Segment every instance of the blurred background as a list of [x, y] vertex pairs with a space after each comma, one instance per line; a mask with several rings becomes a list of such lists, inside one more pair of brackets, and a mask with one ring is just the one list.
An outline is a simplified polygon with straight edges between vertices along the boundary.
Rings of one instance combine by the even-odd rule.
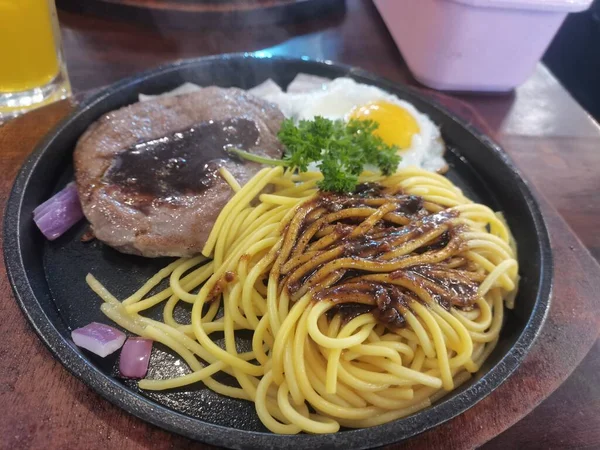
[[544, 56], [543, 61], [575, 98], [596, 120], [600, 120], [600, 84], [599, 80], [600, 70], [600, 0], [595, 0], [587, 11], [569, 15], [560, 29]]
[[[304, 54], [313, 58], [327, 58], [334, 54], [340, 54], [333, 48], [349, 45], [348, 41], [359, 39], [362, 30], [349, 30], [344, 17], [358, 9], [371, 15], [384, 26], [383, 22], [370, 0], [323, 0], [308, 2], [251, 0], [243, 1], [225, 0], [213, 1], [200, 0], [172, 1], [177, 4], [203, 4], [216, 9], [236, 4], [256, 5], [297, 4], [293, 9], [273, 9], [270, 16], [254, 17], [248, 22], [248, 13], [234, 15], [220, 28], [217, 22], [203, 23], [196, 18], [186, 22], [179, 13], [169, 14], [148, 11], [140, 14], [140, 9], [127, 7], [131, 3], [168, 4], [168, 0], [139, 1], [57, 0], [64, 36], [75, 39], [80, 32], [81, 21], [75, 21], [63, 11], [91, 13], [94, 17], [116, 19], [122, 22], [122, 26], [116, 25], [112, 31], [127, 32], [127, 22], [132, 28], [131, 19], [135, 19], [136, 28], [156, 28], [161, 30], [162, 39], [153, 43], [151, 55], [141, 42], [131, 49], [136, 58], [148, 59], [148, 67], [162, 63], [161, 53], [170, 53], [176, 45], [181, 57], [199, 56], [196, 50], [200, 47], [194, 40], [200, 31], [202, 39], [212, 41], [202, 49], [210, 47], [219, 52], [253, 51], [262, 50], [285, 54], [293, 53]], [[600, 84], [596, 81], [600, 70], [600, 0], [594, 0], [590, 8], [584, 11], [569, 14], [543, 56], [543, 62], [573, 96], [596, 120], [600, 119]], [[367, 61], [388, 55], [370, 55], [366, 52], [356, 56], [355, 64], [366, 68], [369, 64], [361, 64], [362, 59]], [[295, 37], [315, 34], [312, 49], [295, 41]], [[88, 49], [85, 41], [78, 41], [76, 50], [69, 46], [64, 50], [71, 53]], [[90, 20], [91, 34], [101, 33], [99, 25]], [[126, 3], [126, 9], [111, 10], [111, 3]], [[104, 55], [99, 61], [104, 64], [111, 59]], [[363, 35], [364, 45], [368, 45], [369, 35]], [[188, 42], [181, 38], [181, 33], [190, 38]], [[125, 70], [122, 76], [129, 75], [132, 70]], [[325, 40], [320, 32], [326, 29]], [[311, 5], [306, 8], [302, 7], [303, 2]], [[398, 2], [406, 7], [408, 2]], [[124, 40], [123, 45], [133, 45]], [[94, 47], [92, 55], [99, 50]], [[107, 82], [115, 81], [112, 76]], [[78, 75], [71, 73], [71, 79]], [[97, 67], [101, 72], [105, 67]], [[368, 5], [356, 5], [361, 2]]]
[[[76, 93], [111, 83], [126, 76], [178, 59], [233, 52], [261, 52], [265, 55], [290, 55], [333, 60], [375, 71], [388, 78], [435, 89], [480, 95], [506, 94], [507, 102], [519, 92], [513, 88], [526, 84], [540, 58], [579, 103], [596, 119], [600, 119], [600, 85], [596, 79], [600, 69], [600, 0], [513, 0], [504, 3], [499, 0], [413, 0], [56, 0], [58, 19], [44, 24], [49, 31], [52, 25], [56, 34], [55, 57], [61, 65], [63, 89], [54, 99], [70, 95], [70, 83]], [[27, 9], [13, 0], [0, 0], [0, 36], [8, 34], [0, 53], [12, 52], [16, 64], [20, 57], [12, 42], [30, 43], [21, 53], [42, 52], [33, 39], [26, 40], [21, 37], [39, 35], [39, 28], [29, 33], [24, 25], [35, 26], [29, 19], [17, 26], [16, 18]], [[3, 106], [42, 107], [47, 96], [41, 82], [24, 98], [18, 89], [0, 84], [0, 120]], [[369, 53], [371, 40], [379, 42], [373, 33], [388, 33], [393, 39], [383, 52]], [[22, 5], [37, 5], [32, 11], [40, 11], [47, 2], [53, 17], [54, 0], [27, 0]], [[11, 82], [17, 72], [14, 64], [5, 64], [0, 73]], [[40, 66], [38, 57], [22, 60], [23, 70]], [[407, 65], [412, 75], [405, 73]]]

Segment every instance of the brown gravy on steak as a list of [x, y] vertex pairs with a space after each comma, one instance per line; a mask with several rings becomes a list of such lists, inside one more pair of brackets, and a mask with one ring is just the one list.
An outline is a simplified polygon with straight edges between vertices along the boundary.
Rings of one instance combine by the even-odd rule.
[[264, 167], [260, 164], [229, 157], [224, 153], [223, 146], [236, 145], [251, 153], [264, 157], [280, 159], [284, 150], [276, 137], [285, 116], [276, 106], [236, 88], [222, 88], [211, 86], [192, 93], [132, 104], [106, 114], [91, 125], [78, 141], [74, 154], [75, 174], [83, 210], [99, 240], [122, 252], [151, 257], [167, 256], [188, 257], [201, 252], [221, 210], [234, 195], [233, 189], [213, 166], [207, 173], [213, 177], [207, 183], [201, 175], [210, 160], [227, 169], [240, 185], [244, 185]]
[[233, 118], [225, 120], [211, 120], [199, 123], [188, 129], [135, 145], [116, 155], [112, 164], [103, 177], [104, 182], [116, 184], [139, 193], [163, 198], [184, 193], [199, 193], [213, 185], [221, 161], [232, 157], [225, 149], [232, 147], [247, 149], [257, 146], [261, 137], [254, 121], [243, 118]]

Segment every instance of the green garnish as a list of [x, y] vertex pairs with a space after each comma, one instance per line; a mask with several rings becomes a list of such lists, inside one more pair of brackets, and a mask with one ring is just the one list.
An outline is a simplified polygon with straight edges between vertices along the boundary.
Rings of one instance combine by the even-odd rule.
[[316, 163], [324, 178], [319, 183], [320, 190], [344, 193], [354, 192], [359, 178], [366, 165], [376, 166], [386, 176], [394, 172], [400, 160], [397, 147], [385, 144], [381, 138], [373, 134], [379, 125], [374, 121], [351, 119], [347, 124], [341, 120], [334, 121], [317, 116], [312, 121], [301, 120], [297, 126], [291, 119], [284, 120], [277, 136], [285, 147], [286, 151], [283, 159], [279, 160], [263, 157], [235, 148], [228, 150], [244, 159], [268, 165], [277, 165], [297, 168], [300, 172], [306, 172], [310, 163]]

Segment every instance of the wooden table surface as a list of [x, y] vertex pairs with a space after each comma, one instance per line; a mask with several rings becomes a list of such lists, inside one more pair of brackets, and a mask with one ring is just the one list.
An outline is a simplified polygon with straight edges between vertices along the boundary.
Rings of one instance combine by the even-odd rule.
[[[307, 22], [237, 30], [219, 29], [180, 30], [142, 21], [100, 18], [59, 11], [66, 59], [74, 93], [97, 88], [139, 71], [177, 59], [229, 52], [257, 51], [330, 60], [359, 66], [395, 81], [416, 84], [372, 4], [366, 0], [347, 0], [346, 9], [340, 13]], [[542, 65], [538, 66], [531, 78], [513, 93], [498, 95], [456, 95], [487, 123], [489, 133], [504, 146], [535, 187], [563, 217], [596, 260], [600, 260], [600, 197], [600, 128]], [[10, 289], [4, 276], [0, 276], [0, 341], [5, 341], [17, 334], [29, 350], [29, 354], [0, 348], [0, 403], [24, 383], [41, 383], [58, 399], [50, 412], [43, 408], [45, 404], [29, 397], [20, 407], [21, 414], [36, 416], [40, 420], [11, 420], [11, 405], [6, 405], [0, 416], [0, 448], [39, 448], [43, 446], [69, 448], [82, 441], [76, 433], [89, 433], [94, 448], [154, 448], [156, 443], [137, 434], [135, 442], [127, 442], [127, 427], [134, 429], [143, 425], [136, 419], [122, 419], [125, 414], [101, 399], [61, 368], [34, 335], [22, 316], [10, 315], [10, 329], [5, 316]], [[526, 417], [484, 445], [484, 449], [525, 448], [600, 448], [600, 345], [597, 341], [587, 356], [563, 385]], [[0, 163], [3, 168], [17, 157], [10, 150], [10, 123], [0, 130]], [[14, 174], [0, 173], [0, 195], [5, 195]], [[196, 444], [179, 437], [169, 442], [173, 448], [196, 448]], [[57, 117], [34, 112], [42, 127], [49, 127]], [[32, 148], [38, 136], [20, 136], [22, 147]], [[116, 436], [124, 436], [124, 440], [114, 441]]]

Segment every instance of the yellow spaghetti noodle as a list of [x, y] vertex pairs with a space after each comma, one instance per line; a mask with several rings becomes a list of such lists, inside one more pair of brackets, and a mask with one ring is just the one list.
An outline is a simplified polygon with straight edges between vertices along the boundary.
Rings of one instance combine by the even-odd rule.
[[[468, 379], [481, 365], [495, 347], [502, 324], [504, 304], [512, 308], [519, 278], [515, 245], [502, 217], [483, 205], [473, 203], [445, 177], [415, 168], [404, 169], [389, 177], [366, 174], [360, 180], [366, 183], [356, 195], [346, 196], [318, 193], [319, 173], [294, 174], [281, 168], [263, 169], [242, 188], [229, 173], [222, 174], [236, 193], [219, 215], [201, 256], [172, 262], [126, 300], [118, 301], [90, 274], [87, 279], [90, 286], [104, 301], [102, 311], [112, 320], [133, 333], [158, 341], [178, 354], [192, 370], [190, 374], [170, 380], [140, 380], [140, 389], [157, 390], [177, 388], [201, 381], [219, 394], [254, 402], [261, 421], [272, 433], [332, 433], [343, 427], [369, 427], [403, 417], [425, 407]], [[240, 353], [235, 346], [237, 330], [252, 330], [252, 352]], [[172, 314], [179, 301], [192, 304], [191, 323], [178, 323]], [[144, 318], [144, 310], [162, 303], [163, 321]], [[212, 378], [221, 371], [236, 378], [238, 386], [228, 386]], [[147, 296], [161, 281], [168, 278], [169, 287], [159, 293]], [[216, 332], [224, 333], [223, 348], [210, 338]]]

